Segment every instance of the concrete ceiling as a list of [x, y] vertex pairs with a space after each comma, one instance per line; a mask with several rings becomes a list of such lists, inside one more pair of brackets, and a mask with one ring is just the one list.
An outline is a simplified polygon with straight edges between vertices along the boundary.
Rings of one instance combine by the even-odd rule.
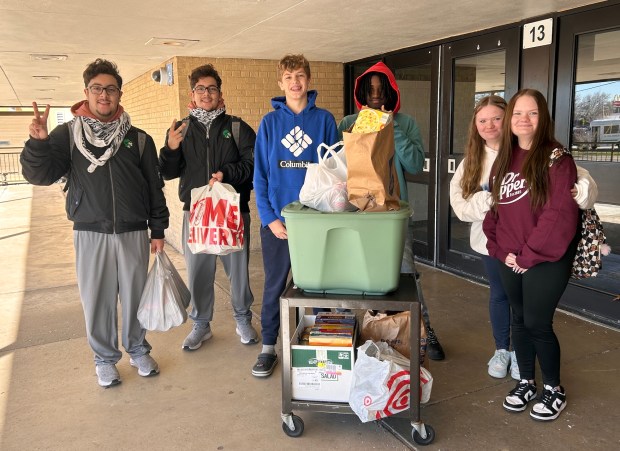
[[[100, 2], [85, 0], [0, 0], [0, 106], [28, 106], [34, 101], [60, 106], [70, 105], [83, 97], [81, 75], [86, 65], [99, 56], [116, 62], [126, 82], [151, 70], [172, 56], [201, 56], [235, 58], [277, 59], [287, 53], [304, 53], [309, 60], [344, 62], [523, 20], [594, 3], [601, 0], [518, 0], [509, 2], [481, 0], [243, 0], [128, 1], [112, 0]], [[153, 45], [153, 37], [163, 41], [188, 40], [187, 46]], [[57, 61], [48, 55], [65, 55], [66, 59]]]

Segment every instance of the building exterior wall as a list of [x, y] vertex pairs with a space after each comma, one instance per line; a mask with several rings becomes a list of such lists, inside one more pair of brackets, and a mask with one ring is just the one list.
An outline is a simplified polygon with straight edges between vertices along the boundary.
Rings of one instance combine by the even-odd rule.
[[[146, 73], [124, 84], [123, 91], [122, 104], [131, 117], [133, 125], [142, 129], [152, 136], [158, 149], [163, 146], [166, 132], [173, 120], [185, 117], [188, 113], [187, 106], [190, 91], [188, 76], [195, 67], [210, 63], [214, 65], [222, 79], [222, 92], [228, 113], [240, 117], [256, 131], [263, 116], [272, 110], [270, 101], [273, 96], [283, 95], [277, 84], [277, 60], [261, 60], [196, 57], [175, 57], [156, 66]], [[343, 116], [344, 109], [343, 90], [343, 67], [342, 63], [320, 62], [310, 62], [311, 72], [311, 89], [316, 89], [319, 93], [317, 105], [330, 111], [338, 122]], [[178, 250], [182, 249], [181, 231], [182, 227], [182, 205], [178, 198], [178, 180], [167, 181], [164, 190], [171, 215], [170, 226], [166, 233], [167, 242]], [[151, 77], [151, 73], [170, 62], [173, 63], [174, 84], [171, 86], [156, 84]], [[259, 228], [260, 223], [252, 194], [250, 207], [251, 211], [251, 249], [260, 248]]]

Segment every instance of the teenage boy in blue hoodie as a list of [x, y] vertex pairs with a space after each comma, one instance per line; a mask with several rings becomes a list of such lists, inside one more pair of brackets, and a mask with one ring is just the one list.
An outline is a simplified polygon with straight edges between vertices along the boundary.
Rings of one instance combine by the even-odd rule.
[[253, 376], [266, 377], [271, 375], [278, 361], [275, 347], [280, 327], [280, 313], [279, 298], [285, 288], [290, 267], [290, 259], [285, 221], [281, 214], [283, 207], [299, 198], [299, 193], [304, 182], [307, 164], [318, 162], [317, 147], [324, 142], [330, 145], [336, 142], [338, 137], [335, 119], [331, 113], [316, 106], [317, 91], [309, 89], [311, 76], [309, 63], [303, 55], [286, 55], [278, 64], [278, 85], [285, 95], [271, 99], [274, 110], [266, 115], [260, 123], [255, 145], [254, 186], [257, 207], [262, 226], [260, 231], [265, 278], [261, 316], [262, 338], [263, 347], [252, 370]]
[[[422, 170], [425, 156], [422, 139], [417, 124], [411, 116], [399, 112], [400, 106], [400, 92], [393, 72], [382, 62], [377, 62], [355, 80], [354, 99], [358, 110], [367, 107], [379, 110], [383, 109], [394, 112], [394, 136], [396, 157], [395, 161], [399, 182], [401, 200], [408, 202], [408, 196], [405, 171], [415, 175]], [[443, 349], [436, 336], [431, 326], [427, 307], [422, 297], [422, 314], [427, 331], [427, 355], [434, 360], [443, 360], [445, 356]], [[412, 236], [408, 233], [405, 240], [403, 260], [401, 267], [401, 273], [416, 274], [414, 261]], [[345, 117], [338, 126], [339, 134], [342, 138], [342, 133], [353, 125], [357, 117], [357, 113]]]

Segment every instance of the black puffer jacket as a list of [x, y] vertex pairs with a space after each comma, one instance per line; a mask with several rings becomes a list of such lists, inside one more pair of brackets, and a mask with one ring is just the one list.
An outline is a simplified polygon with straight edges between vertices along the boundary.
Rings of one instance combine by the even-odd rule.
[[[103, 165], [90, 174], [87, 170], [90, 163], [75, 146], [70, 150], [69, 124], [62, 124], [54, 129], [46, 140], [28, 139], [20, 157], [24, 178], [34, 185], [50, 185], [68, 173], [68, 191], [66, 201], [67, 217], [74, 222], [74, 230], [92, 231], [111, 234], [150, 229], [152, 238], [162, 238], [169, 222], [169, 213], [163, 192], [163, 181], [157, 168], [157, 154], [153, 139], [147, 135], [143, 152], [140, 156], [138, 133], [145, 133], [132, 126], [127, 133], [117, 153]], [[87, 142], [87, 146], [96, 157], [103, 155], [103, 149], [92, 146]]]
[[[191, 190], [207, 185], [213, 174], [219, 171], [223, 172], [223, 182], [232, 185], [240, 195], [240, 212], [249, 212], [249, 202], [253, 176], [254, 162], [254, 147], [256, 134], [248, 124], [240, 119], [239, 141], [237, 147], [232, 135], [232, 116], [223, 113], [215, 119], [211, 125], [208, 140], [206, 136], [206, 128], [193, 116], [188, 116], [189, 122], [187, 131], [178, 150], [170, 150], [167, 146], [167, 136], [166, 144], [160, 151], [159, 161], [162, 174], [166, 180], [180, 177], [179, 190], [179, 198], [184, 204], [184, 210], [189, 211], [191, 202]], [[178, 122], [177, 127], [182, 123]]]

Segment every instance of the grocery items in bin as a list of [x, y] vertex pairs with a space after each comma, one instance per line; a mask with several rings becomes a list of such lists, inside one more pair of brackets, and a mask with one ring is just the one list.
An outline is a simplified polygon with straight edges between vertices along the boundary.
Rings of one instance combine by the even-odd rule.
[[166, 254], [163, 250], [157, 252], [152, 266], [149, 271], [136, 316], [144, 329], [152, 331], [166, 331], [173, 327], [183, 324], [187, 319], [186, 309], [189, 305], [191, 296], [187, 286]]
[[[347, 179], [348, 200], [362, 211], [386, 211], [399, 209], [400, 189], [395, 164], [394, 126], [391, 113], [368, 109], [362, 109], [359, 114], [357, 119], [350, 131], [343, 132], [348, 174]], [[368, 119], [380, 114], [385, 123], [377, 119], [372, 121]], [[379, 129], [378, 131], [354, 132], [356, 128], [360, 130]]]
[[[360, 332], [360, 337], [362, 341], [371, 340], [377, 342], [384, 342], [401, 354], [406, 358], [410, 358], [410, 352], [411, 348], [410, 341], [410, 312], [406, 311], [393, 314], [375, 312], [371, 310], [367, 310], [364, 316]], [[426, 329], [422, 318], [420, 321], [420, 356], [419, 361], [420, 365], [427, 366], [426, 355], [426, 337], [427, 339]]]
[[312, 346], [302, 339], [305, 330], [309, 330], [315, 323], [315, 317], [311, 315], [303, 315], [294, 335], [291, 339], [291, 386], [292, 398], [300, 400], [311, 400], [331, 402], [348, 402], [354, 363], [354, 348], [350, 346], [332, 346], [326, 345]]
[[[358, 350], [349, 397], [349, 403], [352, 409], [358, 416], [362, 422], [372, 421], [393, 415], [408, 408], [410, 401], [410, 361], [384, 342], [374, 342], [368, 339]], [[420, 402], [425, 403], [429, 401], [431, 393], [433, 379], [431, 373], [426, 369], [420, 366]]]
[[347, 174], [346, 161], [343, 143], [340, 142], [328, 147], [324, 142], [317, 147], [318, 163], [310, 163], [307, 168], [304, 183], [299, 194], [299, 199], [302, 204], [320, 211], [329, 212], [354, 211], [356, 207], [349, 203], [346, 189]]
[[294, 202], [283, 208], [282, 214], [286, 221], [293, 280], [296, 286], [306, 291], [337, 294], [383, 294], [396, 290], [398, 286], [405, 236], [412, 211], [407, 202], [401, 202], [399, 211], [371, 212], [337, 212], [329, 213], [319, 212], [303, 205], [299, 202]]
[[233, 186], [225, 183], [215, 182], [212, 186], [208, 185], [191, 190], [191, 202], [189, 220], [188, 246], [191, 252], [195, 254], [202, 253], [218, 255], [226, 255], [232, 252], [242, 250], [244, 245], [244, 225], [240, 210], [240, 195], [235, 190]]

